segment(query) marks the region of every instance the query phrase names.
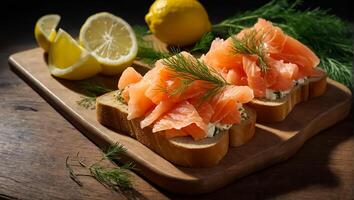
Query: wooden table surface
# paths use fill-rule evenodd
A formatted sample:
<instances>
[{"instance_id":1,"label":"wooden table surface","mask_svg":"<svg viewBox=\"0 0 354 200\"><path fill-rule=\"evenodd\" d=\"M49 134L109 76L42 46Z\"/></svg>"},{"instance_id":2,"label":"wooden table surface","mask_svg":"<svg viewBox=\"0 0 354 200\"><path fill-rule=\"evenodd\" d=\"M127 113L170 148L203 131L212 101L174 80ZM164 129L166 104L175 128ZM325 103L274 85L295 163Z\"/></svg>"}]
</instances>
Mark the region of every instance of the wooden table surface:
<instances>
[{"instance_id":1,"label":"wooden table surface","mask_svg":"<svg viewBox=\"0 0 354 200\"><path fill-rule=\"evenodd\" d=\"M89 159L94 159L100 156L101 152L99 148L76 129L50 106L34 91L8 69L7 57L12 53L34 47L34 42L26 44L14 45L0 51L0 189L0 198L11 199L164 199L168 198L177 199L192 199L196 198L211 199L219 199L223 197L227 199L262 199L266 198L275 199L353 199L354 184L353 179L353 165L354 161L353 148L354 144L353 135L353 111L345 120L310 139L298 153L287 161L240 179L224 188L209 194L197 196L183 196L169 193L150 183L132 172L134 189L126 192L112 192L90 178L82 179L84 186L80 187L69 178L65 166L65 159L67 155L74 155L78 152Z\"/></svg>"}]
</instances>

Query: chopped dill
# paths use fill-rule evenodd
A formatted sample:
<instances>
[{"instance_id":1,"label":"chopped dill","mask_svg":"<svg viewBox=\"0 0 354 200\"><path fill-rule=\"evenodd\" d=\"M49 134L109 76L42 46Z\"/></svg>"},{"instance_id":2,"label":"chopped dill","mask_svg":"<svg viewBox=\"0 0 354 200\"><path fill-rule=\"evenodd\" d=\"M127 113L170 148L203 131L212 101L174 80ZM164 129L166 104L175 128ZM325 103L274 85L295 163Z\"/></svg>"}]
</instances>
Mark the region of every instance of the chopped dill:
<instances>
[{"instance_id":1,"label":"chopped dill","mask_svg":"<svg viewBox=\"0 0 354 200\"><path fill-rule=\"evenodd\" d=\"M93 110L94 108L95 110L95 107L96 97L86 96L81 96L81 99L77 101L77 103L80 107L81 106L86 109L90 109L89 108Z\"/></svg>"},{"instance_id":2,"label":"chopped dill","mask_svg":"<svg viewBox=\"0 0 354 200\"><path fill-rule=\"evenodd\" d=\"M115 95L116 100L120 102L121 104L125 104L126 106L127 103L123 97L122 98L122 93L124 90L125 89L121 90L117 90L117 91Z\"/></svg>"}]
</instances>

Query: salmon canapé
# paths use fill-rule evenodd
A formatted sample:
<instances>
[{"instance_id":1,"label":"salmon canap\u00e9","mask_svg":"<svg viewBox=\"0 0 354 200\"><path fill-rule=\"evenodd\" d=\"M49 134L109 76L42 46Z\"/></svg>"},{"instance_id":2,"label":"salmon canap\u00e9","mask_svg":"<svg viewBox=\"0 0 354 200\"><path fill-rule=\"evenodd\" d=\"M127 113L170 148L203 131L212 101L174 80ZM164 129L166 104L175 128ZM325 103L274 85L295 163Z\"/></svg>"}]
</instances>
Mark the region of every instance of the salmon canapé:
<instances>
[{"instance_id":1,"label":"salmon canap\u00e9","mask_svg":"<svg viewBox=\"0 0 354 200\"><path fill-rule=\"evenodd\" d=\"M268 91L281 92L289 92L295 84L299 81L315 75L318 73L317 67L320 61L318 57L306 46L297 40L286 34L278 27L275 26L270 22L260 18L257 23L252 27L243 30L237 34L225 40L217 38L212 43L210 50L204 55L201 58L206 64L217 69L229 83L237 85L246 85L253 89L255 97L260 98L267 98Z\"/></svg>"},{"instance_id":2,"label":"salmon canap\u00e9","mask_svg":"<svg viewBox=\"0 0 354 200\"><path fill-rule=\"evenodd\" d=\"M254 96L251 88L247 86L238 86L228 84L218 89L217 93L206 98L205 95L211 87L207 81L203 80L195 80L191 81L186 85L184 78L167 66L165 60L159 60L155 63L155 67L142 76L131 67L127 68L122 74L118 83L118 87L121 92L122 98L126 101L128 108L128 120L138 118L142 119L140 123L141 128L151 127L153 132L164 131L166 137L190 136L197 140L213 136L209 132L210 126L218 124L229 126L241 123L241 116L240 109L243 103L246 103L252 100ZM197 60L191 55L185 52L180 53L184 58Z\"/></svg>"}]
</instances>

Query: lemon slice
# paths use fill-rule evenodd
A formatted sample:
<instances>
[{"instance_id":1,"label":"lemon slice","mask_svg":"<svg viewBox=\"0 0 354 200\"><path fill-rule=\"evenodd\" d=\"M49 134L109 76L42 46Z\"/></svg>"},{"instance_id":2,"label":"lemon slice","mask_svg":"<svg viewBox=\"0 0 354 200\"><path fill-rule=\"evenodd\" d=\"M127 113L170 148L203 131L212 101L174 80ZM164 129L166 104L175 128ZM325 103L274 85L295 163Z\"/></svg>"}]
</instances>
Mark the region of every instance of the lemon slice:
<instances>
[{"instance_id":1,"label":"lemon slice","mask_svg":"<svg viewBox=\"0 0 354 200\"><path fill-rule=\"evenodd\" d=\"M102 68L102 73L108 75L115 75L121 73L126 68L131 65L137 54L138 49L136 37L134 32L130 25L122 19L107 12L101 12L103 13L98 13L89 17L81 28L79 37L80 43L83 47L92 53L101 64Z\"/></svg>"},{"instance_id":2,"label":"lemon slice","mask_svg":"<svg viewBox=\"0 0 354 200\"><path fill-rule=\"evenodd\" d=\"M46 52L49 50L51 42L55 39L56 33L56 28L60 20L60 16L55 14L49 14L51 15L46 15L42 17L36 22L34 34L37 42L39 46L43 48Z\"/></svg>"},{"instance_id":3,"label":"lemon slice","mask_svg":"<svg viewBox=\"0 0 354 200\"><path fill-rule=\"evenodd\" d=\"M67 33L61 29L59 29L58 33L49 50L48 57L48 66L51 73L54 76L70 80L80 80L88 78L95 75L101 71L101 67L97 60L87 51L83 48Z\"/></svg>"}]
</instances>

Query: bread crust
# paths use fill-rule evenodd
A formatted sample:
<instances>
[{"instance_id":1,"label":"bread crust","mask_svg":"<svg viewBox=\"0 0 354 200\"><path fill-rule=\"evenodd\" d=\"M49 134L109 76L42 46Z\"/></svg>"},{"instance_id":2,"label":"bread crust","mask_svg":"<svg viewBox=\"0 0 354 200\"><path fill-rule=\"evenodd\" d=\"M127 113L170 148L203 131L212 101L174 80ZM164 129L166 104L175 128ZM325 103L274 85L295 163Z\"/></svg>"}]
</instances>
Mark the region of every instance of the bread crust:
<instances>
[{"instance_id":1,"label":"bread crust","mask_svg":"<svg viewBox=\"0 0 354 200\"><path fill-rule=\"evenodd\" d=\"M249 103L247 105L254 109L257 114L257 122L263 122L270 123L279 122L285 119L290 112L291 112L297 103L303 102L322 95L326 91L327 83L327 77L325 73L322 73L320 76L312 77L306 80L304 84L300 85L294 87L291 92L282 99L274 100L258 99L254 99Z\"/></svg>"},{"instance_id":2,"label":"bread crust","mask_svg":"<svg viewBox=\"0 0 354 200\"><path fill-rule=\"evenodd\" d=\"M237 125L233 125L229 130L229 135L230 139L229 140L230 146L235 147L241 146L242 145L250 141L253 137L255 133L255 126L257 115L254 109L253 109L249 107L245 106L245 110L247 114L248 118L247 120L242 120L241 123Z\"/></svg>"},{"instance_id":3,"label":"bread crust","mask_svg":"<svg viewBox=\"0 0 354 200\"><path fill-rule=\"evenodd\" d=\"M127 106L118 101L116 96L117 92L113 91L97 98L96 103L96 108L97 120L102 124L115 130L120 131L131 136L172 163L183 166L190 167L211 167L217 165L228 152L230 139L238 141L247 142L254 134L254 128L248 128L252 125L245 123L246 128L242 128L243 124L237 126L237 128L232 128L232 137L230 138L228 131L223 131L212 137L196 141L190 137L184 137L166 138L163 131L155 133L152 132L151 127L147 127L143 129L140 128L140 122L142 119L127 120ZM234 131L238 128L245 132ZM255 121L255 115L249 118ZM250 123L254 126L254 122Z\"/></svg>"}]
</instances>

